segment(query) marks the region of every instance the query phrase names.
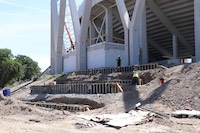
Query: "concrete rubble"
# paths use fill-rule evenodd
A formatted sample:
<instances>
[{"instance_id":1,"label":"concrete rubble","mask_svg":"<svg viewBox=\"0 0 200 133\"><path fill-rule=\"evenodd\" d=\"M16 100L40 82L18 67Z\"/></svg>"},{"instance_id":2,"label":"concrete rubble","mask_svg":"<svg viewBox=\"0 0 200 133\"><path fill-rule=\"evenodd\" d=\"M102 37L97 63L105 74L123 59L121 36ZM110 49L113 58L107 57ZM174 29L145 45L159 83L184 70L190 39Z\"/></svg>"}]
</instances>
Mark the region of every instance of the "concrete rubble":
<instances>
[{"instance_id":1,"label":"concrete rubble","mask_svg":"<svg viewBox=\"0 0 200 133\"><path fill-rule=\"evenodd\" d=\"M77 116L77 117L91 121L92 121L113 127L119 128L124 127L130 125L139 125L147 122L152 120L153 114L149 112L145 111L136 110L132 110L128 113L112 114L106 114L93 116L89 116L81 115Z\"/></svg>"}]
</instances>

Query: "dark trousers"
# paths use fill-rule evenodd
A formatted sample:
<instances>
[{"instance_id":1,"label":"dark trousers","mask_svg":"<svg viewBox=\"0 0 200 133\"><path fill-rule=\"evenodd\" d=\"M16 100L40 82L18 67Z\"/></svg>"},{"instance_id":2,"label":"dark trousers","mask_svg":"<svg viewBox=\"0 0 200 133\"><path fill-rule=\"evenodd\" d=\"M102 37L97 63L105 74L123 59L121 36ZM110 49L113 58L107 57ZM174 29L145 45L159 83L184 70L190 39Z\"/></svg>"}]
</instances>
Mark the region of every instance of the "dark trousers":
<instances>
[{"instance_id":1,"label":"dark trousers","mask_svg":"<svg viewBox=\"0 0 200 133\"><path fill-rule=\"evenodd\" d=\"M132 83L133 85L137 85L139 81L137 77L133 77L132 79Z\"/></svg>"}]
</instances>

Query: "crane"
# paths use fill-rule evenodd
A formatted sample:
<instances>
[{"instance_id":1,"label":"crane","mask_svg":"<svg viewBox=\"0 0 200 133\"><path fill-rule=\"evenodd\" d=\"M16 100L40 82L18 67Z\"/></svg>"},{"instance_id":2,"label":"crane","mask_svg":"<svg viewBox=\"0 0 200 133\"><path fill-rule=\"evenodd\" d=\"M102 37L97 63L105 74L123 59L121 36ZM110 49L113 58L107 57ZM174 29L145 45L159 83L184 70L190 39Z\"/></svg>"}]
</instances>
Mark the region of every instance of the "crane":
<instances>
[{"instance_id":1,"label":"crane","mask_svg":"<svg viewBox=\"0 0 200 133\"><path fill-rule=\"evenodd\" d=\"M71 36L68 29L66 22L64 22L64 26L70 41L71 47L73 50L75 49L74 44L72 40Z\"/></svg>"}]
</instances>

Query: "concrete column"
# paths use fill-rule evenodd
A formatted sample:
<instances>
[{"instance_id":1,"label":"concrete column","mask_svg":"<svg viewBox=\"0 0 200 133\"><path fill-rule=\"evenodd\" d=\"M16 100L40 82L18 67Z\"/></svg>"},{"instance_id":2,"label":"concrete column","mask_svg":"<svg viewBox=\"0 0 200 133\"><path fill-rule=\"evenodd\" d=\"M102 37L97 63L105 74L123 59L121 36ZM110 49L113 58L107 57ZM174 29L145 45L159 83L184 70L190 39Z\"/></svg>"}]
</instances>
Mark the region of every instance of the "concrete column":
<instances>
[{"instance_id":1,"label":"concrete column","mask_svg":"<svg viewBox=\"0 0 200 133\"><path fill-rule=\"evenodd\" d=\"M92 5L93 0L85 0L84 3L83 11L84 13L82 17L82 19L80 31L80 37L77 43L76 49L77 55L76 54L77 60L76 60L77 62L77 70L86 70L87 68L87 46L86 42L88 35L88 30L91 11Z\"/></svg>"},{"instance_id":2,"label":"concrete column","mask_svg":"<svg viewBox=\"0 0 200 133\"><path fill-rule=\"evenodd\" d=\"M113 42L113 21L112 23L113 19L112 12L112 8L107 8L106 11L106 21L105 26L106 30L105 28L106 34L106 42Z\"/></svg>"},{"instance_id":3,"label":"concrete column","mask_svg":"<svg viewBox=\"0 0 200 133\"><path fill-rule=\"evenodd\" d=\"M200 61L200 0L194 0L194 19L195 23L194 21L195 27L195 50L196 62L199 61Z\"/></svg>"},{"instance_id":4,"label":"concrete column","mask_svg":"<svg viewBox=\"0 0 200 133\"><path fill-rule=\"evenodd\" d=\"M77 9L75 0L68 0L70 8L71 15L72 19L74 32L76 40L76 43L79 37L80 29L80 24L79 17Z\"/></svg>"},{"instance_id":5,"label":"concrete column","mask_svg":"<svg viewBox=\"0 0 200 133\"><path fill-rule=\"evenodd\" d=\"M146 0L136 0L136 1L132 17L129 27L129 36L130 54L130 64L132 65L139 64L148 63L147 41L146 24Z\"/></svg>"},{"instance_id":6,"label":"concrete column","mask_svg":"<svg viewBox=\"0 0 200 133\"><path fill-rule=\"evenodd\" d=\"M124 0L115 0L116 4L117 4L117 8L119 13L120 19L121 19L124 30L124 38L125 50L126 56L125 54L126 59L125 61L125 65L130 65L130 59L129 46L130 48L129 43L129 26L130 20L128 12L126 8L126 6L124 2Z\"/></svg>"},{"instance_id":7,"label":"concrete column","mask_svg":"<svg viewBox=\"0 0 200 133\"><path fill-rule=\"evenodd\" d=\"M177 59L177 39L176 35L173 35L172 37L173 51L173 58L176 59Z\"/></svg>"},{"instance_id":8,"label":"concrete column","mask_svg":"<svg viewBox=\"0 0 200 133\"><path fill-rule=\"evenodd\" d=\"M57 1L53 0L51 0L51 74L56 74L56 50L57 38L58 34L57 36L58 32L57 34L58 28L58 14L57 5Z\"/></svg>"},{"instance_id":9,"label":"concrete column","mask_svg":"<svg viewBox=\"0 0 200 133\"><path fill-rule=\"evenodd\" d=\"M56 62L56 66L57 66L56 70L56 74L62 73L63 69L63 38L64 28L65 14L66 0L61 0L60 3L59 19L58 32L57 48L56 55L57 53L56 59L57 57Z\"/></svg>"},{"instance_id":10,"label":"concrete column","mask_svg":"<svg viewBox=\"0 0 200 133\"><path fill-rule=\"evenodd\" d=\"M139 61L140 59L140 64L147 64L149 60L148 57L148 50L147 37L147 33L146 18L146 3L145 1L147 0L145 0L143 4L143 8L141 18L141 22L138 24L140 24L139 29L140 27L139 32L139 48L140 46L139 53L140 51L139 55L140 53Z\"/></svg>"}]
</instances>

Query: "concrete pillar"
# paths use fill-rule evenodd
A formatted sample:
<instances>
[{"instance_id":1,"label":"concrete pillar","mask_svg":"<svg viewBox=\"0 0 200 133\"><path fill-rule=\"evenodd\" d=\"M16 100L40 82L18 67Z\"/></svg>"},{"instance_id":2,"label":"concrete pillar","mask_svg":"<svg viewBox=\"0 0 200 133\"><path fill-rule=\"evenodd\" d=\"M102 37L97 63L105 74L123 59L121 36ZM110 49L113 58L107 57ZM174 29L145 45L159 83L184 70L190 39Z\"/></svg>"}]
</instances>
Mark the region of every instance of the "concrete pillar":
<instances>
[{"instance_id":1,"label":"concrete pillar","mask_svg":"<svg viewBox=\"0 0 200 133\"><path fill-rule=\"evenodd\" d=\"M195 50L196 62L199 61L200 61L200 0L194 0L194 19L195 29L194 27L195 31Z\"/></svg>"},{"instance_id":2,"label":"concrete pillar","mask_svg":"<svg viewBox=\"0 0 200 133\"><path fill-rule=\"evenodd\" d=\"M142 36L139 36L139 45L141 49L140 50L141 54L140 61L141 64L147 64L149 62L148 55L148 48L147 37L147 33L146 18L146 0L145 0L143 7L142 13L141 18L142 16L141 20L142 18L139 28L140 28L139 32L141 32L138 34Z\"/></svg>"},{"instance_id":3,"label":"concrete pillar","mask_svg":"<svg viewBox=\"0 0 200 133\"><path fill-rule=\"evenodd\" d=\"M51 0L51 74L56 74L56 46L57 42L58 30L58 14L57 5L57 1L53 0Z\"/></svg>"},{"instance_id":4,"label":"concrete pillar","mask_svg":"<svg viewBox=\"0 0 200 133\"><path fill-rule=\"evenodd\" d=\"M106 31L105 29L106 33L106 42L113 42L113 21L112 23L113 19L112 12L112 8L106 8L106 21L105 25Z\"/></svg>"},{"instance_id":5,"label":"concrete pillar","mask_svg":"<svg viewBox=\"0 0 200 133\"><path fill-rule=\"evenodd\" d=\"M80 37L77 43L76 47L76 51L77 55L76 54L77 60L76 60L77 62L77 70L86 70L87 68L87 46L86 42L88 35L88 30L91 11L92 5L93 0L85 0L84 3L83 11L84 13L82 17L82 19L80 31Z\"/></svg>"},{"instance_id":6,"label":"concrete pillar","mask_svg":"<svg viewBox=\"0 0 200 133\"><path fill-rule=\"evenodd\" d=\"M132 17L129 27L129 36L130 54L130 64L132 65L139 64L148 63L147 41L146 24L146 0L136 0L136 1Z\"/></svg>"},{"instance_id":7,"label":"concrete pillar","mask_svg":"<svg viewBox=\"0 0 200 133\"><path fill-rule=\"evenodd\" d=\"M177 39L176 35L173 35L172 37L173 51L173 58L176 59L177 59Z\"/></svg>"},{"instance_id":8,"label":"concrete pillar","mask_svg":"<svg viewBox=\"0 0 200 133\"><path fill-rule=\"evenodd\" d=\"M59 25L58 30L58 36L57 47L56 56L57 54L56 59L57 57L56 62L56 74L62 73L63 71L63 47L64 49L63 44L63 38L64 28L65 14L66 0L61 0L60 3L59 19L59 21L58 25L59 23L58 27Z\"/></svg>"},{"instance_id":9,"label":"concrete pillar","mask_svg":"<svg viewBox=\"0 0 200 133\"><path fill-rule=\"evenodd\" d=\"M128 12L126 8L126 6L124 2L124 0L115 0L119 14L120 18L121 19L124 30L124 38L125 50L126 56L125 54L126 59L125 61L125 65L130 65L130 60L129 45L129 26L130 20Z\"/></svg>"}]
</instances>

